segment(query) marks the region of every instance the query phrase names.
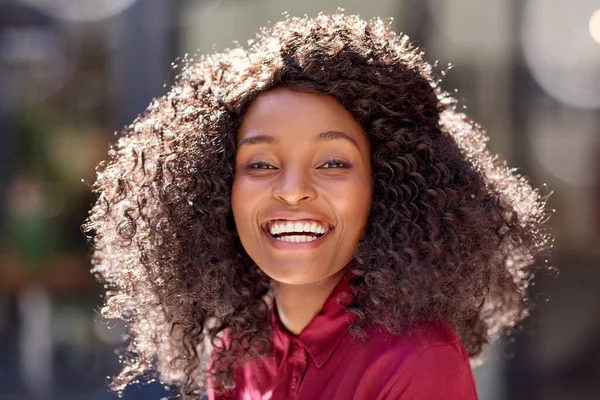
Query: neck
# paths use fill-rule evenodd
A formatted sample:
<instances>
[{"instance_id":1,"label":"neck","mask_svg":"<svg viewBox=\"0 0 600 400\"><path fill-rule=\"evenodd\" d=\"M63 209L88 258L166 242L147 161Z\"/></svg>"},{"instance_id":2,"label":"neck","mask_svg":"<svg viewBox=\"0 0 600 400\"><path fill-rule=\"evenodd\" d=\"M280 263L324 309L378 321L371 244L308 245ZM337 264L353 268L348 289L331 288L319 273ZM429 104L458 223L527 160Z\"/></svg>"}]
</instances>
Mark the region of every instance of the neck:
<instances>
[{"instance_id":1,"label":"neck","mask_svg":"<svg viewBox=\"0 0 600 400\"><path fill-rule=\"evenodd\" d=\"M337 284L344 275L346 268L327 278L315 283L300 285L289 284L273 281L273 291L276 302L276 306L280 321L285 328L294 335L299 335L315 316L319 313L327 299Z\"/></svg>"}]
</instances>

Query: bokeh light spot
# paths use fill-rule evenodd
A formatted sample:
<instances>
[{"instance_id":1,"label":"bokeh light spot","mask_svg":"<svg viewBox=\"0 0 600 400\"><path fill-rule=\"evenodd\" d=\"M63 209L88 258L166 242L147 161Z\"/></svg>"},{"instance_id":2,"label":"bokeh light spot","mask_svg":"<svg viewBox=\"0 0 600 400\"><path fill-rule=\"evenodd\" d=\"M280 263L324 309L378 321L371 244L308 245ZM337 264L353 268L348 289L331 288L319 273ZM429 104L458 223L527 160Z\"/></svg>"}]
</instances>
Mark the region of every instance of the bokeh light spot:
<instances>
[{"instance_id":1,"label":"bokeh light spot","mask_svg":"<svg viewBox=\"0 0 600 400\"><path fill-rule=\"evenodd\" d=\"M589 26L590 33L593 39L599 44L600 44L600 9L597 9L592 15L590 19Z\"/></svg>"}]
</instances>

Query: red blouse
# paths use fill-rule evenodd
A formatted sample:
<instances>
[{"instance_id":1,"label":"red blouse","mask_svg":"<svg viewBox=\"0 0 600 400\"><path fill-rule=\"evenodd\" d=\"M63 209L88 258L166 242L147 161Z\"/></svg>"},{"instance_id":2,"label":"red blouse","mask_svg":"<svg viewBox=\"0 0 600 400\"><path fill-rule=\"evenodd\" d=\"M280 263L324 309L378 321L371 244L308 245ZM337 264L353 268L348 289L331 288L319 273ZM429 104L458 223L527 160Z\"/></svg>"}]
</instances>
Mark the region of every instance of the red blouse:
<instances>
[{"instance_id":1,"label":"red blouse","mask_svg":"<svg viewBox=\"0 0 600 400\"><path fill-rule=\"evenodd\" d=\"M284 328L273 305L272 316L274 328L273 342L275 357L268 357L252 362L237 370L235 375L236 387L224 396L217 396L209 389L208 400L285 400L289 399L302 400L324 399L329 400L369 400L382 399L423 400L436 399L459 400L477 400L476 386L465 349L450 326L441 317L413 329L411 334L400 336L372 329L365 343L353 338L347 330L357 316L346 312L337 300L339 295L351 289L347 275L336 286L319 313L299 335L295 336Z\"/></svg>"}]
</instances>

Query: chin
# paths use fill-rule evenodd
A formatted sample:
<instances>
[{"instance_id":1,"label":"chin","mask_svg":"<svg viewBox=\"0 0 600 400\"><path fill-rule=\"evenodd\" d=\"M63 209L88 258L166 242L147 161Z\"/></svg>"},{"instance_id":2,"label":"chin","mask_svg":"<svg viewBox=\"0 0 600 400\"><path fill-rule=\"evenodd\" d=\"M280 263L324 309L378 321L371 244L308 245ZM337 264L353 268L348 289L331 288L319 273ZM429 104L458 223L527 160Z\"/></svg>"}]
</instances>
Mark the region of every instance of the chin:
<instances>
[{"instance_id":1,"label":"chin","mask_svg":"<svg viewBox=\"0 0 600 400\"><path fill-rule=\"evenodd\" d=\"M296 266L291 266L287 268L273 268L265 269L261 268L262 271L273 280L280 283L292 285L303 285L316 283L326 279L340 272L343 268L331 271L322 271L315 268Z\"/></svg>"}]
</instances>

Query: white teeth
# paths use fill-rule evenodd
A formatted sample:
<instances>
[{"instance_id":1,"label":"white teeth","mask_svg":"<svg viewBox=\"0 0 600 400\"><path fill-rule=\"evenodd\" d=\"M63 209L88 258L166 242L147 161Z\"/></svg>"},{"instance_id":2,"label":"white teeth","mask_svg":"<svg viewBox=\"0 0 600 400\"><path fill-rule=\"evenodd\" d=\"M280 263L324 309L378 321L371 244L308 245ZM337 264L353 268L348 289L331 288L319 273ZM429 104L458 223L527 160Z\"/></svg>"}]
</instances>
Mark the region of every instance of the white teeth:
<instances>
[{"instance_id":1,"label":"white teeth","mask_svg":"<svg viewBox=\"0 0 600 400\"><path fill-rule=\"evenodd\" d=\"M284 233L294 233L309 232L317 234L323 234L330 229L326 226L316 222L304 221L300 221L294 222L290 221L284 222L275 221L268 224L269 232L273 235Z\"/></svg>"},{"instance_id":2,"label":"white teeth","mask_svg":"<svg viewBox=\"0 0 600 400\"><path fill-rule=\"evenodd\" d=\"M294 230L294 223L290 222L287 222L286 226L285 224L285 231L283 232L293 232Z\"/></svg>"},{"instance_id":3,"label":"white teeth","mask_svg":"<svg viewBox=\"0 0 600 400\"><path fill-rule=\"evenodd\" d=\"M286 236L278 238L275 239L286 242L292 242L296 243L303 242L310 242L317 239L318 238L310 236L304 235L293 235L289 236Z\"/></svg>"}]
</instances>

